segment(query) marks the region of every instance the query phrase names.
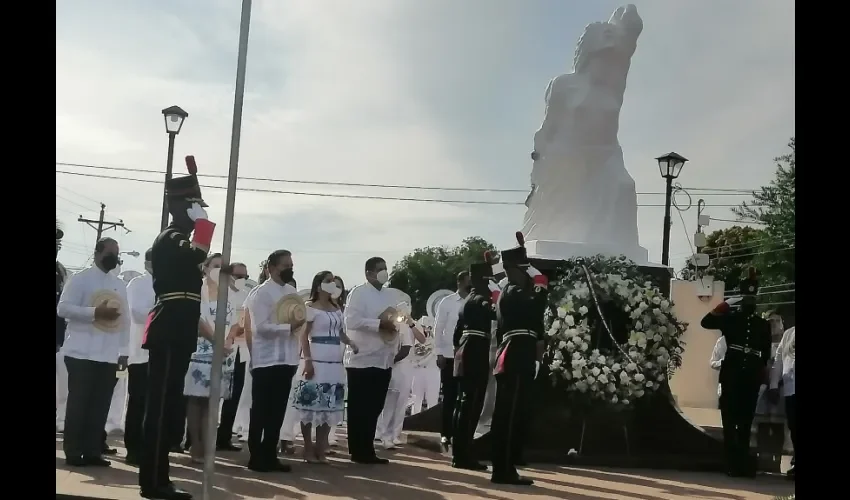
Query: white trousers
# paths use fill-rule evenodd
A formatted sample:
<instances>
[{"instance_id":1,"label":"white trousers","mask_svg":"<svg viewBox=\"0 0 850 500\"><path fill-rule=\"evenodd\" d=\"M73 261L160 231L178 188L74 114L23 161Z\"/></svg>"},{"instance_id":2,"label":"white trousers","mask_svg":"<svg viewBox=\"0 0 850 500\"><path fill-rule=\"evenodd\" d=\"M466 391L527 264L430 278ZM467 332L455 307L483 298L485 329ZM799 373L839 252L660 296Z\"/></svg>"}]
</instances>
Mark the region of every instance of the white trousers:
<instances>
[{"instance_id":1,"label":"white trousers","mask_svg":"<svg viewBox=\"0 0 850 500\"><path fill-rule=\"evenodd\" d=\"M64 361L64 354L62 348L56 355L56 426L58 431L63 431L64 427L66 408L68 393L68 376L66 367Z\"/></svg>"},{"instance_id":2,"label":"white trousers","mask_svg":"<svg viewBox=\"0 0 850 500\"><path fill-rule=\"evenodd\" d=\"M296 377L294 376L289 396L287 402L287 406L283 424L282 424L280 432L280 440L294 442L296 437L301 434L300 421L298 411L292 406L292 400L296 385Z\"/></svg>"},{"instance_id":3,"label":"white trousers","mask_svg":"<svg viewBox=\"0 0 850 500\"><path fill-rule=\"evenodd\" d=\"M105 427L106 432L111 432L115 430L119 430L123 432L124 428L124 417L126 408L127 396L127 387L128 377L119 377L114 387L112 399Z\"/></svg>"},{"instance_id":4,"label":"white trousers","mask_svg":"<svg viewBox=\"0 0 850 500\"><path fill-rule=\"evenodd\" d=\"M375 436L384 441L393 441L401 438L406 409L410 398L413 373L413 368L409 362L401 362L393 367L392 375L383 410L378 422Z\"/></svg>"},{"instance_id":5,"label":"white trousers","mask_svg":"<svg viewBox=\"0 0 850 500\"><path fill-rule=\"evenodd\" d=\"M412 414L422 412L423 402L427 401L427 408L435 406L438 402L440 387L440 371L435 363L427 366L413 368L413 379L412 383L413 403Z\"/></svg>"},{"instance_id":6,"label":"white trousers","mask_svg":"<svg viewBox=\"0 0 850 500\"><path fill-rule=\"evenodd\" d=\"M251 397L252 387L252 380L251 371L246 368L242 392L238 403L237 410L234 420L233 432L247 436L250 422L250 412L252 401Z\"/></svg>"}]
</instances>

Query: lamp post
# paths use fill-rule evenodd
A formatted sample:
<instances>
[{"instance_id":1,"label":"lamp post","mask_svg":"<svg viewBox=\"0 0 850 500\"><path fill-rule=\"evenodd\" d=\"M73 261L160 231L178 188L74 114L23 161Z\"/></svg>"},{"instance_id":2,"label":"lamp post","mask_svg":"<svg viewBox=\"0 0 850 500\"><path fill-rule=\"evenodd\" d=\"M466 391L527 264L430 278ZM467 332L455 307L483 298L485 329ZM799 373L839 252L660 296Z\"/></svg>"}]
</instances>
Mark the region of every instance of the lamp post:
<instances>
[{"instance_id":1,"label":"lamp post","mask_svg":"<svg viewBox=\"0 0 850 500\"><path fill-rule=\"evenodd\" d=\"M666 180L665 207L663 231L662 254L662 265L669 266L669 252L670 240L671 218L671 208L673 188L673 180L678 177L685 163L688 159L674 152L656 158L661 176Z\"/></svg>"},{"instance_id":2,"label":"lamp post","mask_svg":"<svg viewBox=\"0 0 850 500\"><path fill-rule=\"evenodd\" d=\"M169 138L165 179L166 182L171 179L172 175L174 148L174 144L176 136L181 130L184 120L188 117L188 113L178 106L172 106L161 110L164 117L165 127ZM166 190L164 184L164 188L161 218L161 231L167 227L168 223L168 212Z\"/></svg>"}]
</instances>

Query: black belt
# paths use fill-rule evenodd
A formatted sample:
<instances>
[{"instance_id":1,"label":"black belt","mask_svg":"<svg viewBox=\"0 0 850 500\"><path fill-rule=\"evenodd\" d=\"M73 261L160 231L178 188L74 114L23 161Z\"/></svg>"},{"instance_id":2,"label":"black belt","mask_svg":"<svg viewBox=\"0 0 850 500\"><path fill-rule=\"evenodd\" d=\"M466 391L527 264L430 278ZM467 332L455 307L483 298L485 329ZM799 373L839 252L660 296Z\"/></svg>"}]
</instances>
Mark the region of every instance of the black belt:
<instances>
[{"instance_id":1,"label":"black belt","mask_svg":"<svg viewBox=\"0 0 850 500\"><path fill-rule=\"evenodd\" d=\"M523 336L530 336L536 338L537 336L533 331L527 330L518 329L516 330L512 330L505 333L500 344L504 345L509 339L518 337Z\"/></svg>"},{"instance_id":2,"label":"black belt","mask_svg":"<svg viewBox=\"0 0 850 500\"><path fill-rule=\"evenodd\" d=\"M163 294L157 297L157 303L173 300L189 300L201 303L201 296L199 293L183 292L172 292Z\"/></svg>"},{"instance_id":3,"label":"black belt","mask_svg":"<svg viewBox=\"0 0 850 500\"><path fill-rule=\"evenodd\" d=\"M749 354L755 355L761 357L761 352L757 349L752 348L734 344L730 344L727 348L733 350L741 352L747 355L751 355Z\"/></svg>"},{"instance_id":4,"label":"black belt","mask_svg":"<svg viewBox=\"0 0 850 500\"><path fill-rule=\"evenodd\" d=\"M487 338L489 338L489 335L482 331L469 329L463 331L461 339L462 338L472 336Z\"/></svg>"}]
</instances>

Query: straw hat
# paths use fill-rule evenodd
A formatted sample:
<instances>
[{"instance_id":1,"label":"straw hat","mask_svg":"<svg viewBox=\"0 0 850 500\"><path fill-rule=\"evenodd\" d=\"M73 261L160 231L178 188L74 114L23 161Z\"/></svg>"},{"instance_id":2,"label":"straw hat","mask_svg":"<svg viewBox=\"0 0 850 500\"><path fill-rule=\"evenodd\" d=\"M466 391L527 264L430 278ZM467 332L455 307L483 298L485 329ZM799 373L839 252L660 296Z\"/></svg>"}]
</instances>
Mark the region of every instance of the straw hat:
<instances>
[{"instance_id":1,"label":"straw hat","mask_svg":"<svg viewBox=\"0 0 850 500\"><path fill-rule=\"evenodd\" d=\"M391 306L384 310L379 316L379 320L387 320L398 324L399 312L396 308ZM395 341L398 336L398 330L392 332L383 330L380 330L379 333L382 339L386 343L391 343Z\"/></svg>"},{"instance_id":2,"label":"straw hat","mask_svg":"<svg viewBox=\"0 0 850 500\"><path fill-rule=\"evenodd\" d=\"M119 310L120 313L124 313L121 309L122 300L119 294L112 290L106 289L102 289L97 291L92 295L91 306L96 308L106 300L108 306ZM94 324L95 328L104 332L110 333L114 333L120 330L122 325L122 319L120 315L113 320L95 319Z\"/></svg>"},{"instance_id":3,"label":"straw hat","mask_svg":"<svg viewBox=\"0 0 850 500\"><path fill-rule=\"evenodd\" d=\"M275 316L278 324L292 324L306 321L306 308L304 300L297 294L288 294L281 298L277 303L275 307Z\"/></svg>"}]
</instances>

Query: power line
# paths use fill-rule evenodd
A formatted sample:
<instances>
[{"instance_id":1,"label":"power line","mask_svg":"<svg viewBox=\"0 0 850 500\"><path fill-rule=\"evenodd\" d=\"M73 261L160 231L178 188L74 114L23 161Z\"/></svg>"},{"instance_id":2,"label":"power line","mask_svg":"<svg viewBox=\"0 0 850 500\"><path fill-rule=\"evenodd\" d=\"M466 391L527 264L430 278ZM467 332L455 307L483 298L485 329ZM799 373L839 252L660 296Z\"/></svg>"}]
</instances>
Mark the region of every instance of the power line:
<instances>
[{"instance_id":1,"label":"power line","mask_svg":"<svg viewBox=\"0 0 850 500\"><path fill-rule=\"evenodd\" d=\"M56 198L60 199L82 209L86 211L92 211L92 209L84 206L74 201L64 197L58 194L55 194Z\"/></svg>"},{"instance_id":2,"label":"power line","mask_svg":"<svg viewBox=\"0 0 850 500\"><path fill-rule=\"evenodd\" d=\"M746 220L734 220L709 217L711 221L712 220L715 221L728 222L740 224L749 224L762 225L766 225L766 224L758 221Z\"/></svg>"},{"instance_id":3,"label":"power line","mask_svg":"<svg viewBox=\"0 0 850 500\"><path fill-rule=\"evenodd\" d=\"M529 189L482 188L448 187L404 185L360 183L344 182L295 180L287 179L239 176L241 180L298 184L352 187L384 188L399 189L469 192L518 193L528 194ZM123 172L146 173L164 175L164 172L154 170L125 167L114 167L98 165L62 162L56 162L57 166L73 167ZM705 188L684 188L693 191L722 191L723 193L705 193L706 196L731 196L725 193L737 193L732 195L750 195L752 191L742 190L712 189ZM227 175L213 174L198 174L199 177L227 179ZM664 195L664 192L638 192L637 195Z\"/></svg>"},{"instance_id":4,"label":"power line","mask_svg":"<svg viewBox=\"0 0 850 500\"><path fill-rule=\"evenodd\" d=\"M466 200L452 200L417 198L343 194L331 193L316 193L256 188L249 188L239 187L239 191L279 194L333 198L380 200L387 201L403 201L456 204L491 205L524 206L524 202L490 201ZM155 180L103 175L57 170L55 173L82 177L129 181L162 185L162 180ZM200 187L211 189L228 189L224 186L201 185ZM638 204L639 207L664 207L664 204ZM710 207L734 207L739 205L722 204L704 205Z\"/></svg>"}]
</instances>

